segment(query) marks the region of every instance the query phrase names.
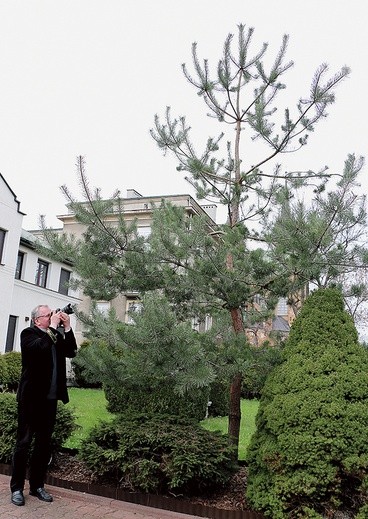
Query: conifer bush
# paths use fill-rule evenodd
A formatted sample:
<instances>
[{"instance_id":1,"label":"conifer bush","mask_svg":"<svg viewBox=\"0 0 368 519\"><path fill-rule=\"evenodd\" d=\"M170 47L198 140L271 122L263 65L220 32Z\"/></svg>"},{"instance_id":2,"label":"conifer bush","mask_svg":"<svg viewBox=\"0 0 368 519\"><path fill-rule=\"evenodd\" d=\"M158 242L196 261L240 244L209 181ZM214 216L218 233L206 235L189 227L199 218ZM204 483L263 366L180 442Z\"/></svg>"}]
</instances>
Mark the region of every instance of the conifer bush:
<instances>
[{"instance_id":1,"label":"conifer bush","mask_svg":"<svg viewBox=\"0 0 368 519\"><path fill-rule=\"evenodd\" d=\"M6 362L4 358L4 355L0 354L0 389L3 390L4 388L7 370Z\"/></svg>"},{"instance_id":2,"label":"conifer bush","mask_svg":"<svg viewBox=\"0 0 368 519\"><path fill-rule=\"evenodd\" d=\"M17 406L16 395L13 393L5 392L0 394L0 463L10 463L11 461L16 439L17 423ZM71 408L58 402L56 421L52 441L52 446L53 450L58 450L77 427L75 416Z\"/></svg>"},{"instance_id":3,"label":"conifer bush","mask_svg":"<svg viewBox=\"0 0 368 519\"><path fill-rule=\"evenodd\" d=\"M4 354L3 357L6 365L6 369L5 376L3 382L5 384L6 390L11 391L15 391L17 390L21 374L22 364L21 353L17 351L12 351Z\"/></svg>"},{"instance_id":4,"label":"conifer bush","mask_svg":"<svg viewBox=\"0 0 368 519\"><path fill-rule=\"evenodd\" d=\"M207 405L209 398L209 390L207 387L201 388L193 388L189 390L183 395L179 395L174 392L172 385L168 382L166 385L154 386L150 389L133 386L114 385L104 384L103 388L106 396L108 411L115 414L127 414L140 412L147 413L169 414L194 419L198 422L205 418Z\"/></svg>"},{"instance_id":5,"label":"conifer bush","mask_svg":"<svg viewBox=\"0 0 368 519\"><path fill-rule=\"evenodd\" d=\"M229 446L226 438L219 433L207 431L198 425L195 421L176 416L153 414L120 415L110 423L101 423L92 430L88 438L82 445L80 456L96 476L109 478L131 489L154 493L179 492L189 495L206 490L214 490L220 488L228 482L236 467L233 461L233 449Z\"/></svg>"},{"instance_id":6,"label":"conifer bush","mask_svg":"<svg viewBox=\"0 0 368 519\"><path fill-rule=\"evenodd\" d=\"M350 316L344 311L341 293L335 289L326 289L311 293L291 328L290 335L285 347L283 363L272 372L265 384L256 421L257 429L251 441L248 452L249 474L247 495L250 505L273 519L301 517L312 518L332 517L335 511L356 511L367 503L368 440L368 358L366 349L359 344L357 332Z\"/></svg>"}]
</instances>

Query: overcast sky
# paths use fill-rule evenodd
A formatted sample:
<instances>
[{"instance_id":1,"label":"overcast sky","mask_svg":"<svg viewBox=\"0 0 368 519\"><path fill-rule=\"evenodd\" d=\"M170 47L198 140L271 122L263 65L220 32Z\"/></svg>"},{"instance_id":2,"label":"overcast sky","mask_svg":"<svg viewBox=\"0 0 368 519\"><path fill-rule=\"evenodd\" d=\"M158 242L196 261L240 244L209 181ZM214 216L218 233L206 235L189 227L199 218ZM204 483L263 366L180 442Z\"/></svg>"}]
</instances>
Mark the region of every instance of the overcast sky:
<instances>
[{"instance_id":1,"label":"overcast sky","mask_svg":"<svg viewBox=\"0 0 368 519\"><path fill-rule=\"evenodd\" d=\"M16 195L26 216L22 226L27 229L37 228L39 215L45 214L49 225L60 225L54 215L66 213L65 200L59 188L64 183L79 197L75 164L77 155L85 156L90 185L102 188L103 195L107 197L119 188L124 196L127 189L133 188L146 196L193 192L177 170L174 158L164 157L149 134L155 113L163 114L168 104L175 115L185 115L199 137L215 136L221 131L213 120L206 118L206 108L182 74L181 63L191 64L191 43L197 41L199 55L215 67L221 55L223 43L228 33L236 33L239 22L255 28L255 48L265 41L269 43L269 54L277 54L283 34L289 34L288 58L295 62L295 67L284 78L288 87L282 98L282 106L294 106L299 97L308 95L311 78L322 61L330 65L331 75L346 64L353 70L350 76L337 90L337 101L329 111L329 118L317 127L308 147L296 156L300 169L319 168L326 164L340 172L348 152L366 156L368 114L367 99L368 31L364 0L278 0L226 0L97 0L0 0L0 171ZM368 186L366 168L361 176L364 189Z\"/></svg>"}]
</instances>

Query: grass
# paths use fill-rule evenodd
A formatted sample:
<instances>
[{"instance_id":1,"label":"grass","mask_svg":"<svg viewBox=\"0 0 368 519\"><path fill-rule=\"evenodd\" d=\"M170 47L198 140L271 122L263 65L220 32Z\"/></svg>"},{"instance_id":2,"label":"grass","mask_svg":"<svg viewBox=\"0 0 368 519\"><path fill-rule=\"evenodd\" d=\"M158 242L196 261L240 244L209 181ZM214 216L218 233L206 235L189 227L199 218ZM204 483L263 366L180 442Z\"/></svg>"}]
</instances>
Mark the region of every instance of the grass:
<instances>
[{"instance_id":1,"label":"grass","mask_svg":"<svg viewBox=\"0 0 368 519\"><path fill-rule=\"evenodd\" d=\"M87 436L92 427L100 422L98 421L108 421L113 419L114 415L106 410L106 400L103 390L91 389L69 388L70 405L75 412L78 428L65 443L64 446L71 449L79 449L83 441ZM241 405L242 420L241 424L239 446L239 459L244 460L246 456L246 450L252 435L255 429L255 418L258 408L259 403L255 400L242 400ZM224 434L227 434L228 421L228 417L217 417L205 419L201 422L202 426L208 430L213 431L219 431Z\"/></svg>"},{"instance_id":2,"label":"grass","mask_svg":"<svg viewBox=\"0 0 368 519\"><path fill-rule=\"evenodd\" d=\"M241 400L241 415L242 415L240 431L239 445L238 460L246 460L246 451L252 435L255 430L255 419L258 409L260 403L256 400ZM219 431L223 434L226 434L228 429L228 417L216 417L212 418L209 418L201 422L203 427L211 431Z\"/></svg>"},{"instance_id":3,"label":"grass","mask_svg":"<svg viewBox=\"0 0 368 519\"><path fill-rule=\"evenodd\" d=\"M107 411L105 395L103 391L98 389L69 388L68 392L70 400L68 406L71 406L76 416L76 420L78 428L66 442L65 441L64 447L72 449L79 449L83 441L88 435L89 431L100 421L108 421L113 419L114 415Z\"/></svg>"}]
</instances>

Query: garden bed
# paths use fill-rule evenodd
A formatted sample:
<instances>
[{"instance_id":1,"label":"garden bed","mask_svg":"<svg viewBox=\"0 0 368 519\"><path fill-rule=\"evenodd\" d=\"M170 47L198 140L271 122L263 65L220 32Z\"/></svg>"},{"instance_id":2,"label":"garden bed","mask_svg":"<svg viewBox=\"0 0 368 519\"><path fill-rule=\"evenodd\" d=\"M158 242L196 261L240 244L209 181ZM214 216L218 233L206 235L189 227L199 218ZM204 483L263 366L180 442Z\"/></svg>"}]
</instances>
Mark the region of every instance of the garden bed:
<instances>
[{"instance_id":1,"label":"garden bed","mask_svg":"<svg viewBox=\"0 0 368 519\"><path fill-rule=\"evenodd\" d=\"M118 487L115 482L104 480L96 480L92 473L74 453L66 450L55 455L49 470L47 482L50 485L134 503L172 511L216 519L264 519L263 515L248 509L245 496L247 473L246 466L240 466L238 471L234 475L225 489L219 493L211 495L201 495L189 497L171 494L165 495L157 495L135 492L128 488ZM0 472L4 474L10 474L10 467L6 465L0 465Z\"/></svg>"}]
</instances>

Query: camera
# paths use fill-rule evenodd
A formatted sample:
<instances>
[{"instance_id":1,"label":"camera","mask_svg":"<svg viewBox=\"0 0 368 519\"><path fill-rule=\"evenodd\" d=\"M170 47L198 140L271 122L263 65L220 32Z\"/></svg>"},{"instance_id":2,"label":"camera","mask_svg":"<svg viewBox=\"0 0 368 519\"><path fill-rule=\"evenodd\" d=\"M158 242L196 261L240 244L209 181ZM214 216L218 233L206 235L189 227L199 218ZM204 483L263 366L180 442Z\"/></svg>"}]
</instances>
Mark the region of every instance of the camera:
<instances>
[{"instance_id":1,"label":"camera","mask_svg":"<svg viewBox=\"0 0 368 519\"><path fill-rule=\"evenodd\" d=\"M74 310L71 303L68 303L67 305L60 309L61 308L56 309L55 312L59 312L60 311L69 315L72 314L74 314Z\"/></svg>"}]
</instances>

